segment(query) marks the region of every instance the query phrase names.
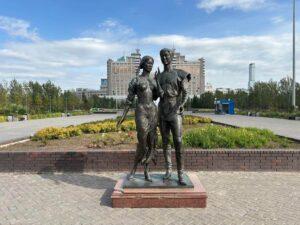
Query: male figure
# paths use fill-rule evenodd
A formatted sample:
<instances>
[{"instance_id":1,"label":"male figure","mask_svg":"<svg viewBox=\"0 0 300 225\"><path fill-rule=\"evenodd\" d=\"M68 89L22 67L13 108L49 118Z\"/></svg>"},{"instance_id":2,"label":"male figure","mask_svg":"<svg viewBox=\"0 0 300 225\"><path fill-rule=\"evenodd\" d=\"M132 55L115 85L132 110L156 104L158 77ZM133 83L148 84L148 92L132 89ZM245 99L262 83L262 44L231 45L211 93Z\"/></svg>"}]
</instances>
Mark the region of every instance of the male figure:
<instances>
[{"instance_id":1,"label":"male figure","mask_svg":"<svg viewBox=\"0 0 300 225\"><path fill-rule=\"evenodd\" d=\"M172 69L172 64L173 52L169 49L164 48L160 52L161 60L164 66L164 70L161 74L159 71L156 77L159 94L160 98L159 107L159 114L160 128L162 137L163 145L163 151L165 160L166 172L163 179L170 179L172 171L171 150L169 143L170 132L172 132L173 139L175 150L177 167L178 177L178 182L182 185L186 185L183 178L184 162L182 143L182 115L184 107L188 97L187 92L187 83L190 79L191 75L182 70Z\"/></svg>"}]
</instances>

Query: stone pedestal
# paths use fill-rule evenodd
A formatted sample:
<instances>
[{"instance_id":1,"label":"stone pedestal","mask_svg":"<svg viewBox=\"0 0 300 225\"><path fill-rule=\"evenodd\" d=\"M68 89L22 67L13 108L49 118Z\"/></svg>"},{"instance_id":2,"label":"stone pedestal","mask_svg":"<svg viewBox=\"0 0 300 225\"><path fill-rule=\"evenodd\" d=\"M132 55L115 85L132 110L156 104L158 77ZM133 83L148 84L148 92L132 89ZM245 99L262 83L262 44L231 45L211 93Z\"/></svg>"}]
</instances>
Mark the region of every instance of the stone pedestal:
<instances>
[{"instance_id":1,"label":"stone pedestal","mask_svg":"<svg viewBox=\"0 0 300 225\"><path fill-rule=\"evenodd\" d=\"M206 206L207 195L205 190L196 174L192 173L189 173L184 176L187 186L182 186L177 183L177 176L173 175L171 180L165 182L162 180L163 174L152 174L152 182L145 181L142 175L138 174L133 181L128 181L126 176L119 180L115 186L114 191L111 197L112 199L112 204L113 208L190 208L205 208Z\"/></svg>"}]
</instances>

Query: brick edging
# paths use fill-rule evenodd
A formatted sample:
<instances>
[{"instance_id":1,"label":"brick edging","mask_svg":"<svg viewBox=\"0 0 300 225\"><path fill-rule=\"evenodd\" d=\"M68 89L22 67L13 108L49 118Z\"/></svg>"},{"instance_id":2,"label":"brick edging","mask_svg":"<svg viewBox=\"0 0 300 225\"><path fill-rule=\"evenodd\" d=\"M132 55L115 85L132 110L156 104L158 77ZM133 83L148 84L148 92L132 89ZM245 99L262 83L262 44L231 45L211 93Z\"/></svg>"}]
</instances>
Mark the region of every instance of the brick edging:
<instances>
[{"instance_id":1,"label":"brick edging","mask_svg":"<svg viewBox=\"0 0 300 225\"><path fill-rule=\"evenodd\" d=\"M131 168L134 158L135 150L100 150L90 151L72 151L64 152L60 151L18 152L12 152L0 151L0 172L31 172L33 173L57 171L83 172L88 171L127 171ZM186 170L225 171L300 171L300 149L280 150L281 149L269 150L214 150L192 149L185 149L185 166ZM157 167L151 163L151 170L163 170L164 162L162 151L159 150ZM176 168L175 156L173 151L173 167Z\"/></svg>"}]
</instances>

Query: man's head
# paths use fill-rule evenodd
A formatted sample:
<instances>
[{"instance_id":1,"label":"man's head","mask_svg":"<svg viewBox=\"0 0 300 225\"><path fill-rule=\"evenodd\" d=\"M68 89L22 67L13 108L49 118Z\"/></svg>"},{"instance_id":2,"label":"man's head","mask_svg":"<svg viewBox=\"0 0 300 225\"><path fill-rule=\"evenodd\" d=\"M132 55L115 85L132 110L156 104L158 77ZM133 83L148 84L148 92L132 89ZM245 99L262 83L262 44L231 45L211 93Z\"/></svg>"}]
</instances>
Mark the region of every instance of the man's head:
<instances>
[{"instance_id":1,"label":"man's head","mask_svg":"<svg viewBox=\"0 0 300 225\"><path fill-rule=\"evenodd\" d=\"M173 56L173 52L172 50L167 48L163 48L162 50L161 48L160 54L161 60L163 64L163 65L167 65L172 63Z\"/></svg>"}]
</instances>

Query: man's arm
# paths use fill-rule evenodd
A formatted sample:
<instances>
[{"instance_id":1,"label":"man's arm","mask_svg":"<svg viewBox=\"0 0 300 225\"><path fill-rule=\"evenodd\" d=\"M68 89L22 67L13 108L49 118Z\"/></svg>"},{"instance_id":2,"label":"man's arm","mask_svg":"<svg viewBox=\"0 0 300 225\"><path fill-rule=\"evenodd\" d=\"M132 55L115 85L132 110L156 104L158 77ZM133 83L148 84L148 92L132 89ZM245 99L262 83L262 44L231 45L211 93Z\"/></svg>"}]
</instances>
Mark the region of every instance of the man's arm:
<instances>
[{"instance_id":1,"label":"man's arm","mask_svg":"<svg viewBox=\"0 0 300 225\"><path fill-rule=\"evenodd\" d=\"M179 105L179 112L182 113L184 109L184 106L188 99L188 90L187 92L188 87L188 83L191 79L191 74L188 73L182 70L179 70L179 88L180 86L182 96L181 101Z\"/></svg>"},{"instance_id":2,"label":"man's arm","mask_svg":"<svg viewBox=\"0 0 300 225\"><path fill-rule=\"evenodd\" d=\"M155 72L154 79L156 83L157 93L160 98L163 98L164 94L164 92L160 84L159 80L159 76L161 76L160 69L158 68L159 69Z\"/></svg>"}]
</instances>

